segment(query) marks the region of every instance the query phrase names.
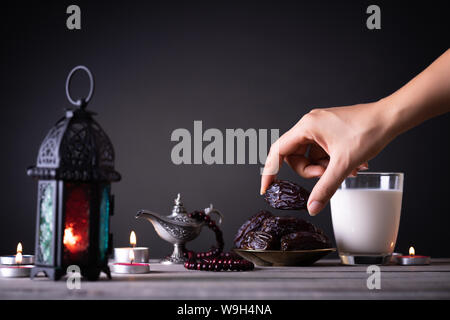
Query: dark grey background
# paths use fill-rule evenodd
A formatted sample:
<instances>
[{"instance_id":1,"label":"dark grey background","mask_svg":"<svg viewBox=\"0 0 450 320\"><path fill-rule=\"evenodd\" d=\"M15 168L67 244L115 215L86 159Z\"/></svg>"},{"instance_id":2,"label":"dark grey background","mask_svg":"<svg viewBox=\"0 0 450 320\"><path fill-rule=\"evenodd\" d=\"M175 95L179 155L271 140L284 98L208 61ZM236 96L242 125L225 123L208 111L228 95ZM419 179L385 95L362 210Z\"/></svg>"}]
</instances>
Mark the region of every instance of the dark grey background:
<instances>
[{"instance_id":1,"label":"dark grey background","mask_svg":"<svg viewBox=\"0 0 450 320\"><path fill-rule=\"evenodd\" d=\"M26 176L25 169L35 162L39 146L46 133L69 105L64 94L65 79L71 68L79 64L86 64L96 76L96 91L89 108L100 114L97 118L114 143L116 154L116 166L124 179L112 187L116 196L116 214L111 221L116 246L127 244L130 229L136 230L139 244L149 246L153 258L169 253L170 246L159 239L149 222L134 220L137 209L145 208L168 214L177 191L181 192L188 210L203 208L211 202L225 214L224 229L226 248L230 248L234 234L243 221L259 209L268 208L259 195L259 165L173 165L170 159L172 130L187 127L192 133L194 120L202 120L205 128L279 128L282 133L313 107L327 107L374 101L393 92L422 70L449 47L448 16L442 3L430 2L418 6L408 2L376 2L382 8L382 30L370 31L366 28L366 7L373 2L327 1L278 1L271 3L259 1L187 1L183 3L143 1L76 1L82 10L82 31L66 30L66 8L72 1L26 3L21 0L20 5L2 5L1 16L1 148L0 254L12 253L18 241L22 241L28 254L34 249L36 183ZM405 253L411 244L421 253L437 257L450 256L449 235L449 114L427 122L398 138L370 163L372 171L403 171L406 175L403 209L397 248ZM305 213L298 214L320 226L332 237L331 217L328 208L313 219ZM206 230L190 247L197 250L209 248L215 238ZM314 183L297 177L289 168L283 168L280 176L300 183L310 188ZM81 94L88 88L80 75L74 82L74 92Z\"/></svg>"}]
</instances>

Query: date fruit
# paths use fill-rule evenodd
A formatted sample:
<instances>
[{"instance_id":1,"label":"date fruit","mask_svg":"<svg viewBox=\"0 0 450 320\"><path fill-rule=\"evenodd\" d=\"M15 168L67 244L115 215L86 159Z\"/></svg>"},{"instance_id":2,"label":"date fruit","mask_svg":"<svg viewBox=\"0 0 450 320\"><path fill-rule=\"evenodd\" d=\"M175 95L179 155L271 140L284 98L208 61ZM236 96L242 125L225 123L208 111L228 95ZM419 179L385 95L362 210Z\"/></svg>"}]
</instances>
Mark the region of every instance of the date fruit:
<instances>
[{"instance_id":1,"label":"date fruit","mask_svg":"<svg viewBox=\"0 0 450 320\"><path fill-rule=\"evenodd\" d=\"M269 234L261 231L253 231L248 233L247 233L242 243L242 248L249 250L279 250L279 241Z\"/></svg>"},{"instance_id":2,"label":"date fruit","mask_svg":"<svg viewBox=\"0 0 450 320\"><path fill-rule=\"evenodd\" d=\"M285 251L294 250L306 250L321 249L330 248L331 244L328 238L322 233L318 233L308 232L303 231L301 232L291 233L286 235L281 238L281 250Z\"/></svg>"},{"instance_id":3,"label":"date fruit","mask_svg":"<svg viewBox=\"0 0 450 320\"><path fill-rule=\"evenodd\" d=\"M277 180L271 184L264 195L264 199L267 201L270 206L276 209L287 210L301 210L307 208L307 203L310 193L309 191L298 185L292 182L285 180Z\"/></svg>"},{"instance_id":4,"label":"date fruit","mask_svg":"<svg viewBox=\"0 0 450 320\"><path fill-rule=\"evenodd\" d=\"M316 230L315 226L305 220L296 217L288 216L272 216L266 218L263 223L260 230L269 234L279 239L283 236L287 234L300 231L304 231L315 232Z\"/></svg>"},{"instance_id":5,"label":"date fruit","mask_svg":"<svg viewBox=\"0 0 450 320\"><path fill-rule=\"evenodd\" d=\"M261 211L254 215L245 222L239 229L234 239L234 243L237 248L241 248L242 241L243 241L246 234L252 231L254 231L259 230L265 219L272 216L273 215L269 212L264 210L261 210Z\"/></svg>"}]
</instances>

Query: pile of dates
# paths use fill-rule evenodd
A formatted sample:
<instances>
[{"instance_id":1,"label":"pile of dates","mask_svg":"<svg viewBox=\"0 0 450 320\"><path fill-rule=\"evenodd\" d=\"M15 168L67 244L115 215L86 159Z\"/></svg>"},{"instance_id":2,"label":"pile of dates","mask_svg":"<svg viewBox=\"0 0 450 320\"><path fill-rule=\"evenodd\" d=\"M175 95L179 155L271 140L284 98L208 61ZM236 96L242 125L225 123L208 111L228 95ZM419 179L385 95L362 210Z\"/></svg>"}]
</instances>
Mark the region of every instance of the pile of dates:
<instances>
[{"instance_id":1,"label":"pile of dates","mask_svg":"<svg viewBox=\"0 0 450 320\"><path fill-rule=\"evenodd\" d=\"M262 210L253 216L242 225L235 236L234 243L236 248L255 250L281 250L285 251L296 250L304 250L323 249L331 247L331 242L321 229L315 226L311 223L303 219L291 216L275 216L268 211ZM274 208L284 210L297 210L306 209L306 205L309 197L309 192L305 189L292 182L280 180L282 181L275 181L267 190L264 196L265 200Z\"/></svg>"},{"instance_id":2,"label":"pile of dates","mask_svg":"<svg viewBox=\"0 0 450 320\"><path fill-rule=\"evenodd\" d=\"M289 216L275 216L267 211L260 211L244 223L240 228L234 240L235 248L255 250L281 250L285 251L296 250L309 250L330 248L331 244L328 238L322 230L305 220L300 218Z\"/></svg>"}]
</instances>

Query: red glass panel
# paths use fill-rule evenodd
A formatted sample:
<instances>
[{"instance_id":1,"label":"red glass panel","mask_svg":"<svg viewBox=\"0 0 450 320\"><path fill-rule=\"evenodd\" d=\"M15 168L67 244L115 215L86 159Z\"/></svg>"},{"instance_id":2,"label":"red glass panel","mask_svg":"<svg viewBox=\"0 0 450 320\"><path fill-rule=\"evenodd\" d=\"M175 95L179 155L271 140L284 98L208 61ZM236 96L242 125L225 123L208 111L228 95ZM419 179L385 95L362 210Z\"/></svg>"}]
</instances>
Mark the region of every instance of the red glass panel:
<instances>
[{"instance_id":1,"label":"red glass panel","mask_svg":"<svg viewBox=\"0 0 450 320\"><path fill-rule=\"evenodd\" d=\"M87 263L88 256L89 236L90 192L90 184L81 184L65 183L65 225L63 238L64 250L64 264L83 264Z\"/></svg>"}]
</instances>

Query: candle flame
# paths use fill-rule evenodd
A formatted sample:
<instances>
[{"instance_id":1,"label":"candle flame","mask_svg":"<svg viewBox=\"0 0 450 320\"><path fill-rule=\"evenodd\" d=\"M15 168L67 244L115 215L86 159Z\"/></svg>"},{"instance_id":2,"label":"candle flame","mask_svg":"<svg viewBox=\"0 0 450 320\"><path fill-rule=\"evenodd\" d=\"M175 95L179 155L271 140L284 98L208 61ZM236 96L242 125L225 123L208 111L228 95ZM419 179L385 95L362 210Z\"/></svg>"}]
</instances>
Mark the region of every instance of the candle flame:
<instances>
[{"instance_id":1,"label":"candle flame","mask_svg":"<svg viewBox=\"0 0 450 320\"><path fill-rule=\"evenodd\" d=\"M129 253L129 257L131 265L133 263L135 258L134 254L134 250L130 250Z\"/></svg>"},{"instance_id":2,"label":"candle flame","mask_svg":"<svg viewBox=\"0 0 450 320\"><path fill-rule=\"evenodd\" d=\"M19 242L17 246L17 253L15 259L16 264L21 264L22 262L22 257L23 259L22 252L22 244Z\"/></svg>"},{"instance_id":3,"label":"candle flame","mask_svg":"<svg viewBox=\"0 0 450 320\"><path fill-rule=\"evenodd\" d=\"M80 238L80 236L75 236L73 233L73 227L69 227L64 230L64 236L63 241L64 245L69 246L75 246L76 244Z\"/></svg>"},{"instance_id":4,"label":"candle flame","mask_svg":"<svg viewBox=\"0 0 450 320\"><path fill-rule=\"evenodd\" d=\"M415 251L414 247L411 246L409 249L409 254L410 256L414 256L415 255Z\"/></svg>"},{"instance_id":5,"label":"candle flame","mask_svg":"<svg viewBox=\"0 0 450 320\"><path fill-rule=\"evenodd\" d=\"M134 231L133 230L130 234L130 244L134 247L135 247L137 242L136 237L136 235Z\"/></svg>"},{"instance_id":6,"label":"candle flame","mask_svg":"<svg viewBox=\"0 0 450 320\"><path fill-rule=\"evenodd\" d=\"M17 264L21 264L22 262L22 253L18 252L16 255L15 259L16 263Z\"/></svg>"}]
</instances>

